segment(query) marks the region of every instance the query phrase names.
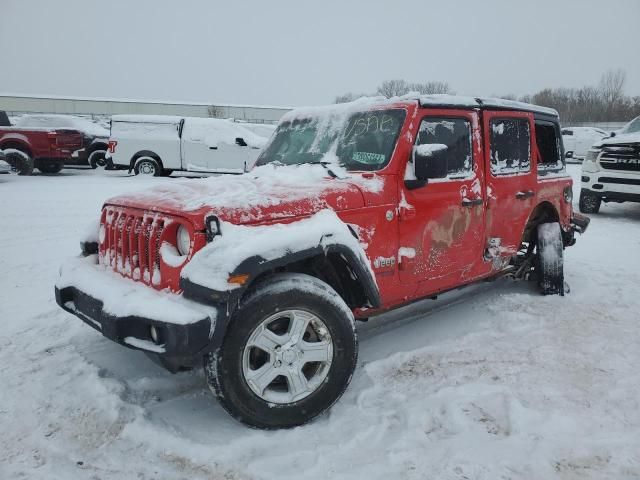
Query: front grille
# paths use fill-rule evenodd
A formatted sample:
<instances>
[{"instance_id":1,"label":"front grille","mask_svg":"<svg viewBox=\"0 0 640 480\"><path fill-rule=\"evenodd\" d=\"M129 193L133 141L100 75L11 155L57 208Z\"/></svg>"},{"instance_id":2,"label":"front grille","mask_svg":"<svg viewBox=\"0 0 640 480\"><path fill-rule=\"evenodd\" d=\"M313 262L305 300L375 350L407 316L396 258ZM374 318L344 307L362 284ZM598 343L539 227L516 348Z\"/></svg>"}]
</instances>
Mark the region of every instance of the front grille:
<instances>
[{"instance_id":1,"label":"front grille","mask_svg":"<svg viewBox=\"0 0 640 480\"><path fill-rule=\"evenodd\" d=\"M604 146L599 160L601 167L608 170L627 171L640 171L640 144L620 144L618 145Z\"/></svg>"},{"instance_id":2,"label":"front grille","mask_svg":"<svg viewBox=\"0 0 640 480\"><path fill-rule=\"evenodd\" d=\"M99 250L101 263L124 276L159 289L166 287L161 274L159 249L161 245L162 234L170 219L155 213L146 213L138 210L107 206L103 211L101 221L100 243Z\"/></svg>"},{"instance_id":3,"label":"front grille","mask_svg":"<svg viewBox=\"0 0 640 480\"><path fill-rule=\"evenodd\" d=\"M598 183L620 184L621 185L640 185L640 179L619 178L611 177L598 177Z\"/></svg>"}]
</instances>

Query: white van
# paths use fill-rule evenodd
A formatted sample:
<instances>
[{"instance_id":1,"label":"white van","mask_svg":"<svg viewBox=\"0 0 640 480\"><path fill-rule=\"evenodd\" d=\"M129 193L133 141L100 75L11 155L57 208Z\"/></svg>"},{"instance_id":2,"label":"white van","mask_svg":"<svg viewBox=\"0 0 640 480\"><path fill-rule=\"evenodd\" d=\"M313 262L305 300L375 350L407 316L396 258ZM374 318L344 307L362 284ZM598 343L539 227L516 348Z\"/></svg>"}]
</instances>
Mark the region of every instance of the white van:
<instances>
[{"instance_id":1,"label":"white van","mask_svg":"<svg viewBox=\"0 0 640 480\"><path fill-rule=\"evenodd\" d=\"M173 116L145 115L114 115L111 120L111 130L107 158L116 168L127 168L135 173L155 176L169 175L176 170L205 173L241 173L251 169L267 139L230 120Z\"/></svg>"}]
</instances>

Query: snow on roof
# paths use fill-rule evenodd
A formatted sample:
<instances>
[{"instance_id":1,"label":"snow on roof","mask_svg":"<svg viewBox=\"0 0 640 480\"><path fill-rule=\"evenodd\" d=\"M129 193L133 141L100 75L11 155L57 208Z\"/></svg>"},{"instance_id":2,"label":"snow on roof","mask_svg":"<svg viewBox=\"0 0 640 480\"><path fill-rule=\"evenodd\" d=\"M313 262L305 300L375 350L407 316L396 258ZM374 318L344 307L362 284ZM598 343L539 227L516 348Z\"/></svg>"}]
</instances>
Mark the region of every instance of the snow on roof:
<instances>
[{"instance_id":1,"label":"snow on roof","mask_svg":"<svg viewBox=\"0 0 640 480\"><path fill-rule=\"evenodd\" d=\"M125 114L120 115L113 115L110 119L114 122L148 123L165 123L169 124L174 123L179 123L184 117L180 116L160 115L143 115Z\"/></svg>"},{"instance_id":2,"label":"snow on roof","mask_svg":"<svg viewBox=\"0 0 640 480\"><path fill-rule=\"evenodd\" d=\"M315 107L301 107L288 112L280 119L281 123L303 118L325 116L344 118L347 114L365 109L374 106L380 106L396 104L404 102L413 102L418 101L422 107L445 107L502 109L521 110L550 115L558 117L558 113L555 109L521 102L504 99L441 94L422 95L416 92L412 92L405 95L388 98L379 96L373 97L361 97L351 102Z\"/></svg>"},{"instance_id":3,"label":"snow on roof","mask_svg":"<svg viewBox=\"0 0 640 480\"><path fill-rule=\"evenodd\" d=\"M72 128L85 133L99 137L109 137L109 130L86 118L74 115L52 114L24 114L17 119L15 123L15 127L29 128L33 127L48 128Z\"/></svg>"},{"instance_id":4,"label":"snow on roof","mask_svg":"<svg viewBox=\"0 0 640 480\"><path fill-rule=\"evenodd\" d=\"M549 115L558 116L558 112L554 109L546 107L510 100L497 98L483 97L472 97L441 94L435 94L431 95L421 95L419 99L421 106L436 106L451 107L455 106L473 108L500 108L530 111Z\"/></svg>"}]
</instances>

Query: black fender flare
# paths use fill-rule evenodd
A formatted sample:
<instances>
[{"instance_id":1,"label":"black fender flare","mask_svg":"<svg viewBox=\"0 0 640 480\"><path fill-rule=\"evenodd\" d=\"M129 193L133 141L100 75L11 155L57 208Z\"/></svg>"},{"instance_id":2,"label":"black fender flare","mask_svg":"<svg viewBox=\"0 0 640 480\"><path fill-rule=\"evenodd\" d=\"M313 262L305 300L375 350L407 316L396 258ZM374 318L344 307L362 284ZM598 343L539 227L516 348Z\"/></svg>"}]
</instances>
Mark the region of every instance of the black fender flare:
<instances>
[{"instance_id":1,"label":"black fender flare","mask_svg":"<svg viewBox=\"0 0 640 480\"><path fill-rule=\"evenodd\" d=\"M340 244L316 245L308 249L292 252L278 258L267 260L258 255L246 258L238 266L230 275L249 274L249 280L246 284L240 287L224 291L218 291L192 282L187 278L180 278L180 284L185 298L218 307L218 311L215 326L210 342L211 351L219 347L225 335L229 321L245 294L259 282L264 275L298 262L320 256L326 256L330 254L336 254L342 257L356 277L354 280L360 285L367 300L367 306L374 308L379 308L381 303L379 290L371 270L353 250L345 245Z\"/></svg>"}]
</instances>

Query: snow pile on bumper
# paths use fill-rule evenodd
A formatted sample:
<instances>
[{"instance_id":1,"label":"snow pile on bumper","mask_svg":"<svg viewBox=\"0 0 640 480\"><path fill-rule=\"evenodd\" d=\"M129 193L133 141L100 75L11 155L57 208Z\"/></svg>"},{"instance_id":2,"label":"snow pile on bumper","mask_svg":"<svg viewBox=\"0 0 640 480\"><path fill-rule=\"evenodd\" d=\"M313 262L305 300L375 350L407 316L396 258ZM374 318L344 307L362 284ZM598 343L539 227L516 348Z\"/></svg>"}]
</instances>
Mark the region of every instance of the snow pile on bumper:
<instances>
[{"instance_id":1,"label":"snow pile on bumper","mask_svg":"<svg viewBox=\"0 0 640 480\"><path fill-rule=\"evenodd\" d=\"M186 325L198 322L207 317L214 323L216 316L216 309L186 299L179 295L166 292L158 292L143 284L136 283L98 265L96 254L85 258L75 258L68 261L61 267L56 286L60 291L71 286L101 302L103 311L115 317L143 317L166 323L181 325Z\"/></svg>"}]
</instances>

